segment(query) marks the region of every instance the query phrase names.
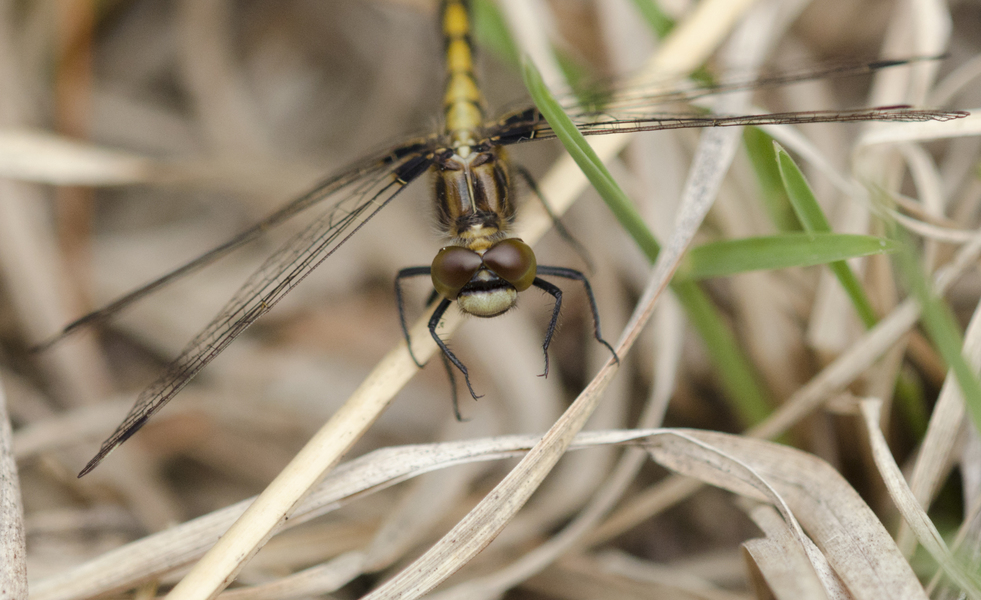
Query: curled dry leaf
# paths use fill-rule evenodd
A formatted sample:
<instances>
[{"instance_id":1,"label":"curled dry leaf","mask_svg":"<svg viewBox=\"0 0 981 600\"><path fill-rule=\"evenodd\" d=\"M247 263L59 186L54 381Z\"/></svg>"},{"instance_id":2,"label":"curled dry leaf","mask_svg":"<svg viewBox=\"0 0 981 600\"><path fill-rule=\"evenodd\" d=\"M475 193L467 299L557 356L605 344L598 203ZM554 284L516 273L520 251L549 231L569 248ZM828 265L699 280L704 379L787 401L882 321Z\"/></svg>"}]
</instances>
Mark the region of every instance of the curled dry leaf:
<instances>
[{"instance_id":1,"label":"curled dry leaf","mask_svg":"<svg viewBox=\"0 0 981 600\"><path fill-rule=\"evenodd\" d=\"M881 400L867 399L861 402L862 415L869 437L873 457L892 500L907 524L919 541L948 574L971 598L981 598L981 578L959 564L948 548L941 535L910 489L902 473L894 460L878 425L881 418Z\"/></svg>"},{"instance_id":2,"label":"curled dry leaf","mask_svg":"<svg viewBox=\"0 0 981 600\"><path fill-rule=\"evenodd\" d=\"M188 387L171 416L200 401L224 407L196 420L199 430L159 442L148 431L79 485L63 467L83 459L82 444L99 430L97 409L62 410L76 397L116 398L135 394L138 376L159 369L166 348L215 314L203 297L225 296L221 275L148 300L124 327L113 325L80 358L104 356L121 383L112 392L85 394L42 373L24 349L69 317L29 327L30 311L70 296L109 298L171 268L194 248L210 248L271 209L308 182L413 129L430 132L442 74L428 1L407 12L406 2L274 3L159 3L141 0L100 9L88 34L66 15L67 31L49 26L54 4L0 2L0 112L13 105L33 108L34 115L3 126L61 122L62 99L50 82L84 72L87 51L95 69L72 92L92 107L88 142L26 130L0 130L0 174L46 184L96 184L93 212L72 218L60 214L50 185L30 186L50 256L59 254L53 233L64 219L90 236L79 253L63 252L80 289L68 295L14 277L12 267L59 283L65 278L12 242L33 237L26 228L4 236L0 294L0 369L26 379L47 410L30 417L22 401L13 400L19 468L33 484L25 489L33 574L31 593L42 600L86 598L160 579L164 591L244 513L245 503L219 509L258 490L350 393L338 370L358 381L399 337L389 278L430 250L424 196L394 202L272 315ZM464 462L515 457L533 445L534 439L472 440L457 446L398 446L441 438L440 426L451 419L444 380L436 364L403 389L416 367L400 349L365 382L373 401L347 413L349 426L327 431L278 485L277 505L226 548L229 560L194 594L211 596L230 581L230 573L278 527L295 528L322 514L368 528L390 514L394 524L356 552L303 562L302 549L280 564L254 560L230 595L242 599L323 595L365 574L346 594L389 578L481 497L500 474L480 468L459 476L428 518L402 525L397 517L425 512L425 501L396 515L397 498L373 493L407 478ZM871 515L828 465L778 446L692 432L661 434L649 444L672 467L780 507L756 519L769 537L747 545L774 590L799 600L833 588L824 559L856 598L886 581L890 597L921 597ZM450 582L449 593L490 582L481 592L490 596L530 580L523 592L562 597L649 595L651 582L674 571L674 590L699 594L698 582L676 565L728 516L716 511L690 528L650 518L693 494L700 480L673 478L654 484L649 470L596 491L587 507L560 531L537 510L515 545L502 536ZM880 264L868 263L863 283L881 302L883 327L862 338L841 304L829 311L841 334L832 368L817 366L803 329L831 330L820 317L819 268L760 274L766 285L710 282L705 297L769 380L760 386L786 402L760 432L773 436L796 424L826 450L848 452L849 435L809 416L846 384L859 386L881 354L895 350L918 316L912 301L888 309L901 294ZM922 187L924 169L892 165L881 173L909 173L902 187L866 178L922 204L949 212L933 223L958 223L962 230L934 232L949 243L975 242L976 189L976 113L959 122L881 127L862 138L866 145L960 136L902 156L922 166L928 154L943 179ZM865 2L841 0L842 8L800 17L767 59L776 72L815 62L781 50L789 47L817 57L831 48L864 48L858 59L905 54L870 50L870 39L915 40L947 10L938 2L895 3L882 14ZM689 132L633 137L650 145L620 155L628 136L592 137L600 158L620 160L614 171L644 217L660 226L663 240L684 229L680 252L711 199L676 229L672 219L695 137ZM629 74L640 66L623 58L654 37L635 6L672 3L542 2L559 27L533 29L549 46L578 26L586 43L568 45L598 68ZM700 428L739 429L718 403L736 395L712 378L733 362L705 360L719 344L698 342L683 316L675 315L678 389L660 372L652 377L676 422ZM787 142L824 192L819 201L838 214L869 211L869 191L853 178L854 126L770 129ZM597 302L604 309L603 287L616 287L617 309L628 315L650 266L598 203L570 215L569 229L599 260ZM722 53L710 56L753 0L712 0L694 3L650 65L660 72L682 73L727 59ZM735 171L701 235L764 235L773 231L739 149ZM560 400L570 400L589 375L589 349L580 345L583 305L568 294L548 384ZM758 97L765 107L810 110L869 104L862 80L847 87L821 80ZM468 325L475 371L496 369L481 410L508 393L497 380L525 387L538 365L504 365L483 349L495 342L507 353L522 340L482 334L474 321ZM561 214L586 186L579 170L566 158L538 182L555 214ZM624 415L635 415L651 381L650 339L623 363ZM624 538L648 566L604 572L592 553L555 558L597 541L619 545ZM522 95L515 78L485 47L492 110ZM524 201L516 230L530 244L553 224L540 201ZM318 486L315 481L358 439L357 452L392 447L341 466ZM551 150L536 142L514 152L541 173ZM960 108L973 79L945 87L943 108ZM833 21L850 6L861 12L859 40ZM624 489L627 512L585 534ZM268 248L251 247L228 270L252 268L266 258ZM702 597L746 597L733 576ZM646 431L580 437L578 443L619 443ZM551 237L541 255L565 265L569 249ZM535 341L524 350L539 359L540 328L533 316L520 324ZM943 71L977 46L970 30L951 45L959 50ZM424 324L411 333L418 358L424 360L429 337ZM205 513L201 517L120 547L121 541ZM550 477L548 494L584 501ZM127 515L115 525L93 525L107 509ZM704 494L681 506L673 517L703 508ZM79 357L71 357L66 373L93 373ZM290 426L272 426L257 407L278 413ZM537 315L535 298L506 319ZM960 284L949 297L960 301L977 290ZM723 540L733 564L741 536ZM933 31L927 47L939 55L945 43ZM395 392L403 396L368 430ZM207 444L183 443L217 428ZM877 367L881 377L892 390L896 374ZM157 593L153 581L138 589L141 597ZM747 319L741 308L752 304L758 321ZM951 457L947 445L928 464ZM923 103L899 95L887 103ZM638 426L625 418L609 428ZM869 224L864 213L847 225ZM417 316L423 293L409 312Z\"/></svg>"},{"instance_id":3,"label":"curled dry leaf","mask_svg":"<svg viewBox=\"0 0 981 600\"><path fill-rule=\"evenodd\" d=\"M830 566L854 599L879 598L885 592L892 598L925 599L920 583L878 519L845 480L825 462L807 453L774 443L711 432L691 430L636 430L582 433L571 447L584 448L601 444L640 444L658 463L689 477L780 508L784 531L774 543L795 545L795 551L828 581L834 581L825 564ZM346 464L331 474L297 510L288 525L294 527L359 497L430 471L472 461L498 460L528 451L537 440L532 436L511 436L482 440L382 449ZM249 501L244 502L133 543L92 562L34 586L34 597L44 600L69 600L129 587L148 573L161 575L198 557L243 510ZM363 557L352 555L342 563L329 563L283 584L309 587L338 581L339 566L363 565ZM795 523L799 522L810 537L805 537ZM823 555L816 557L811 539ZM764 554L765 546L754 548Z\"/></svg>"},{"instance_id":4,"label":"curled dry leaf","mask_svg":"<svg viewBox=\"0 0 981 600\"><path fill-rule=\"evenodd\" d=\"M649 450L657 462L680 473L757 500L785 505L826 556L829 563L855 598L882 598L925 599L926 595L911 568L878 518L842 476L823 460L795 449L768 442L703 431L684 431L654 438Z\"/></svg>"},{"instance_id":5,"label":"curled dry leaf","mask_svg":"<svg viewBox=\"0 0 981 600\"><path fill-rule=\"evenodd\" d=\"M808 537L800 538L772 507L758 505L750 512L754 521L767 536L763 538L750 540L743 544L750 577L758 596L765 596L764 591L778 598L848 599L849 596L825 558Z\"/></svg>"}]
</instances>

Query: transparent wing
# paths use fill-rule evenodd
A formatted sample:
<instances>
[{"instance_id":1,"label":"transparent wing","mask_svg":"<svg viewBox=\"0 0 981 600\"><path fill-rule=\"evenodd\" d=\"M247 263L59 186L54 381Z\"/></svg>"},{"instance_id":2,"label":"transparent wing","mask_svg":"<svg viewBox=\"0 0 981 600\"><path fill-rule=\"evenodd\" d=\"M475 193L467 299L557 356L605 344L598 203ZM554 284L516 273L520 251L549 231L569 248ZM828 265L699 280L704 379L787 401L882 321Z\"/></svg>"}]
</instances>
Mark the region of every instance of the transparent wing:
<instances>
[{"instance_id":1,"label":"transparent wing","mask_svg":"<svg viewBox=\"0 0 981 600\"><path fill-rule=\"evenodd\" d=\"M370 157L320 184L223 245L123 297L113 303L70 324L44 347L85 325L106 318L158 288L212 262L325 199L343 193L343 197L275 253L252 275L212 322L183 351L162 376L141 394L131 412L80 474L86 474L129 437L243 331L264 314L403 189L432 165L435 137L412 140ZM665 92L652 86L635 86L593 96L596 100L566 97L564 106L584 134L591 135L699 127L882 120L899 121L947 120L967 115L957 111L923 110L900 106L851 110L753 115L712 115L696 111L672 113L652 110L667 103L685 103L708 95L775 86L831 76L855 75L923 59L865 63L838 63L814 69L749 80L734 80L712 85L691 85ZM534 106L507 113L500 121L487 127L486 145L506 145L556 136Z\"/></svg>"},{"instance_id":2,"label":"transparent wing","mask_svg":"<svg viewBox=\"0 0 981 600\"><path fill-rule=\"evenodd\" d=\"M886 68L905 66L924 61L935 61L943 57L932 56L865 62L852 60L834 61L803 69L785 71L748 77L725 75L717 82L702 82L683 79L667 87L665 81L634 82L623 84L615 82L610 85L590 86L583 94L563 96L560 101L567 111L586 110L584 105L610 103L622 109L672 104L690 104L702 98L741 91L770 89L802 82L845 78L871 74Z\"/></svg>"},{"instance_id":3,"label":"transparent wing","mask_svg":"<svg viewBox=\"0 0 981 600\"><path fill-rule=\"evenodd\" d=\"M85 315L67 325L58 333L34 347L32 351L43 351L79 329L107 320L133 303L149 295L160 288L208 265L255 239L307 209L316 205L365 179L391 173L415 156L428 151L433 142L432 138L416 138L366 158L317 184L308 192L292 200L251 227L206 253L115 300L106 306ZM350 194L340 203L347 203L358 197Z\"/></svg>"},{"instance_id":4,"label":"transparent wing","mask_svg":"<svg viewBox=\"0 0 981 600\"><path fill-rule=\"evenodd\" d=\"M687 105L703 98L741 91L770 89L802 82L844 78L871 74L883 69L927 61L934 61L943 57L914 57L910 58L867 62L848 60L831 62L807 68L747 77L727 75L715 82L698 81L688 78L676 77L638 81L633 78L602 81L586 85L583 90L573 93L557 94L556 98L567 113L587 115L597 110L627 110L640 107L648 110L653 107L671 105ZM515 118L525 121L530 107L526 102L521 102L504 111L497 122L502 125Z\"/></svg>"},{"instance_id":5,"label":"transparent wing","mask_svg":"<svg viewBox=\"0 0 981 600\"><path fill-rule=\"evenodd\" d=\"M916 62L934 60L939 57L917 57L908 59L867 62L837 62L811 69L775 74L753 79L733 79L708 85L686 82L668 91L663 91L664 81L611 87L577 96L567 95L559 98L563 108L584 135L592 135L689 128L752 125L866 121L943 121L967 116L964 112L913 108L909 106L889 106L846 110L776 113L761 115L713 115L693 108L674 112L663 109L668 104L687 104L706 96L781 86L798 82L868 74L885 68L906 65ZM554 134L542 115L532 105L505 113L487 132L491 143L507 145L538 139L554 139Z\"/></svg>"},{"instance_id":6,"label":"transparent wing","mask_svg":"<svg viewBox=\"0 0 981 600\"><path fill-rule=\"evenodd\" d=\"M834 111L787 112L751 115L718 115L699 113L645 113L641 110L626 112L590 113L591 120L583 122L581 115L573 115L573 120L584 135L599 135L690 128L769 125L774 124L806 124L836 122L881 121L910 122L935 121L946 121L967 116L968 112L931 109L918 109L903 105ZM556 135L540 115L535 122L525 124L523 131L518 126L506 136L502 136L502 143L515 143L537 139L552 139Z\"/></svg>"},{"instance_id":7,"label":"transparent wing","mask_svg":"<svg viewBox=\"0 0 981 600\"><path fill-rule=\"evenodd\" d=\"M266 225L279 222L325 197L325 189L349 188L345 196L272 254L246 282L207 327L196 336L158 379L141 393L128 415L79 475L83 476L93 469L113 450L129 438L239 335L280 300L410 183L426 171L434 160L428 147L401 146L383 165L361 167L348 171L328 181L341 183L329 183L292 202L263 221ZM260 230L262 223L248 231Z\"/></svg>"}]
</instances>

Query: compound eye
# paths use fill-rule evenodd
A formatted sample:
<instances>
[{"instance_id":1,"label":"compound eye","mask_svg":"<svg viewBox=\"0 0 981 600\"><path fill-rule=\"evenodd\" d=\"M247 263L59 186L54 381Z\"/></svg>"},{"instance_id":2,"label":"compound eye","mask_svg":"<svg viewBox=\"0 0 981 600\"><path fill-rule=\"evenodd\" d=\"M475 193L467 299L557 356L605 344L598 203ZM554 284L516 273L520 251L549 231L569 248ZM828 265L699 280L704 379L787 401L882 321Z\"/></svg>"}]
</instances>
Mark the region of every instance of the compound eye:
<instances>
[{"instance_id":1,"label":"compound eye","mask_svg":"<svg viewBox=\"0 0 981 600\"><path fill-rule=\"evenodd\" d=\"M457 246L449 246L441 249L433 260L431 268L431 276L434 287L439 294L448 300L455 300L460 291L473 277L481 267L482 263L480 255L469 249Z\"/></svg>"},{"instance_id":2,"label":"compound eye","mask_svg":"<svg viewBox=\"0 0 981 600\"><path fill-rule=\"evenodd\" d=\"M526 290L532 285L537 273L537 262L533 250L521 240L516 238L503 240L492 247L483 255L484 265L495 274L509 283L519 292Z\"/></svg>"}]
</instances>

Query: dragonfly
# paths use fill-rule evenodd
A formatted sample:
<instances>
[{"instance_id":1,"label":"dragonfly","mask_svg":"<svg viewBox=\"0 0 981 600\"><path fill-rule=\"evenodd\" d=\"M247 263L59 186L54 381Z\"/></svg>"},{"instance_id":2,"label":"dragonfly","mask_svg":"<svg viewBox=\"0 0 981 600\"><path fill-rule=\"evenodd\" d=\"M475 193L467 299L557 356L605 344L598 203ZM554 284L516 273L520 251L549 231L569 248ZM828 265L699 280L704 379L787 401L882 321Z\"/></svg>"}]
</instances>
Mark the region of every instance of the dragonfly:
<instances>
[{"instance_id":1,"label":"dragonfly","mask_svg":"<svg viewBox=\"0 0 981 600\"><path fill-rule=\"evenodd\" d=\"M465 314L490 319L514 308L519 293L534 287L552 296L554 304L543 342L546 375L549 348L561 310L562 288L544 278L570 279L584 286L592 314L594 338L617 356L602 336L596 306L587 276L572 268L538 265L533 249L510 233L518 211L507 146L557 137L534 105L512 110L490 121L475 73L469 0L442 0L439 15L445 50L445 88L440 131L406 139L365 157L320 182L225 243L70 324L36 349L44 349L82 328L103 321L164 286L219 259L296 216L318 207L322 211L262 263L214 318L139 397L123 421L78 475L82 478L135 433L209 363L398 196L410 184L428 175L434 183L434 203L437 226L447 240L430 265L404 268L397 274L395 290L402 329L408 343L401 289L403 279L429 276L438 303L427 326L452 377L451 366L462 374L471 395L477 398L466 367L438 335L439 322L454 301ZM642 91L639 87L600 108L567 97L563 106L585 136L703 127L867 121L942 121L967 116L964 112L891 106L838 111L791 112L749 115L712 115L693 109L681 112L660 112L656 109L670 103L688 103L705 96L838 75L865 73L910 61L881 61L873 63L837 64L810 71L661 92Z\"/></svg>"}]
</instances>

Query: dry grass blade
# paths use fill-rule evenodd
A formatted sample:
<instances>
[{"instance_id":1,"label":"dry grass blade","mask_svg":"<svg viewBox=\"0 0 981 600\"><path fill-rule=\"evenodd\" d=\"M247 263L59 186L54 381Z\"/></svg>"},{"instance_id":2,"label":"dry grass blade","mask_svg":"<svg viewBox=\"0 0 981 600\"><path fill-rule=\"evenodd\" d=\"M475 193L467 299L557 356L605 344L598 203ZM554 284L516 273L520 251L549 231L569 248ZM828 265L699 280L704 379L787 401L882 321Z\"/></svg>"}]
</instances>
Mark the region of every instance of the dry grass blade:
<instances>
[{"instance_id":1,"label":"dry grass blade","mask_svg":"<svg viewBox=\"0 0 981 600\"><path fill-rule=\"evenodd\" d=\"M958 435L965 424L966 412L963 395L954 377L947 377L933 411L921 450L914 465L909 485L920 506L928 507L932 502L954 457ZM981 305L975 311L968 325L965 336L964 351L965 356L976 370L981 367ZM909 555L915 546L908 524L904 524L898 537L900 546Z\"/></svg>"},{"instance_id":2,"label":"dry grass blade","mask_svg":"<svg viewBox=\"0 0 981 600\"><path fill-rule=\"evenodd\" d=\"M105 553L92 561L32 585L32 597L38 600L69 600L88 597L130 587L149 577L159 577L193 561L206 552L215 542L245 511L255 499L248 499ZM539 440L539 436L505 436L491 439L477 439L439 444L384 448L344 464L329 474L296 509L286 526L292 528L339 508L346 503L431 471L465 463L502 459L520 455L531 449ZM574 443L575 447L625 443L652 432L629 430L583 434ZM350 561L340 564L350 566Z\"/></svg>"},{"instance_id":3,"label":"dry grass blade","mask_svg":"<svg viewBox=\"0 0 981 600\"><path fill-rule=\"evenodd\" d=\"M417 597L430 591L469 561L494 538L513 517L545 478L592 413L615 372L616 363L611 359L536 446L485 499L423 556L372 593L367 598ZM675 233L670 242L659 256L650 280L615 350L619 356L625 356L653 312L654 304L666 288L683 254L716 196L721 179L733 156L735 140L729 132L708 131L703 151L697 155L676 221ZM728 145L725 138L733 138Z\"/></svg>"},{"instance_id":4,"label":"dry grass blade","mask_svg":"<svg viewBox=\"0 0 981 600\"><path fill-rule=\"evenodd\" d=\"M528 499L568 447L574 436L583 426L598 402L604 389L615 373L615 364L612 358L562 417L542 438L500 484L445 536L410 566L367 596L366 598L418 597L430 591L464 565L490 543ZM630 347L617 344L618 353Z\"/></svg>"},{"instance_id":5,"label":"dry grass blade","mask_svg":"<svg viewBox=\"0 0 981 600\"><path fill-rule=\"evenodd\" d=\"M981 598L981 582L976 573L972 574L961 566L947 547L941 535L909 488L901 471L895 462L879 427L881 419L881 400L868 399L861 402L861 409L875 462L894 503L917 538L952 579L958 583L964 593L973 599Z\"/></svg>"},{"instance_id":6,"label":"dry grass blade","mask_svg":"<svg viewBox=\"0 0 981 600\"><path fill-rule=\"evenodd\" d=\"M293 512L327 471L336 465L343 456L377 418L399 390L418 370L403 341L399 346L387 355L353 395L325 426L321 428L278 476L171 593L172 598L211 598L231 582L236 574ZM426 335L428 317L423 317L411 330L416 357L424 362L436 352L436 344ZM455 310L446 320L452 329L459 317Z\"/></svg>"},{"instance_id":7,"label":"dry grass blade","mask_svg":"<svg viewBox=\"0 0 981 600\"><path fill-rule=\"evenodd\" d=\"M763 538L750 540L744 543L745 557L749 565L749 571L758 596L771 595L776 598L805 598L819 600L830 598L848 598L847 593L818 549L813 547L813 542L808 538L801 539L794 534L788 524L770 507L762 505L753 509L751 514L754 521L767 536Z\"/></svg>"},{"instance_id":8,"label":"dry grass blade","mask_svg":"<svg viewBox=\"0 0 981 600\"><path fill-rule=\"evenodd\" d=\"M27 575L27 557L23 507L21 500L20 484L13 451L12 434L9 416L7 412L3 382L0 379L0 600L19 600L27 597L28 588Z\"/></svg>"},{"instance_id":9,"label":"dry grass blade","mask_svg":"<svg viewBox=\"0 0 981 600\"><path fill-rule=\"evenodd\" d=\"M746 594L731 592L706 580L677 569L670 568L648 561L642 561L625 552L606 551L596 554L596 562L603 572L613 575L620 575L631 581L642 582L649 586L653 586L663 594L673 593L702 600L746 600L751 597ZM574 562L574 558L567 562Z\"/></svg>"},{"instance_id":10,"label":"dry grass blade","mask_svg":"<svg viewBox=\"0 0 981 600\"><path fill-rule=\"evenodd\" d=\"M919 308L915 301L907 300L898 306L876 326L859 339L846 351L800 388L766 420L746 433L751 437L770 438L782 435L859 377L915 325L919 315ZM692 494L699 487L690 481L669 479L632 498L592 535L591 543L617 536L653 514L659 513ZM981 254L981 237L963 247L951 263L937 274L935 292L941 295Z\"/></svg>"},{"instance_id":11,"label":"dry grass blade","mask_svg":"<svg viewBox=\"0 0 981 600\"><path fill-rule=\"evenodd\" d=\"M8 129L0 132L0 176L19 180L59 185L96 185L101 186L124 185L151 181L159 176L160 166L152 160L132 154L106 149L56 136L46 132Z\"/></svg>"},{"instance_id":12,"label":"dry grass blade","mask_svg":"<svg viewBox=\"0 0 981 600\"><path fill-rule=\"evenodd\" d=\"M673 433L653 439L649 450L658 462L680 473L751 498L776 504L793 530L795 518L807 530L853 597L857 599L891 598L922 599L927 598L914 573L877 517L848 483L828 464L812 455L772 443L709 432L692 431Z\"/></svg>"},{"instance_id":13,"label":"dry grass blade","mask_svg":"<svg viewBox=\"0 0 981 600\"><path fill-rule=\"evenodd\" d=\"M715 243L784 235L795 227L765 171L767 136L748 131L742 147L726 133L687 130L589 138L645 224L667 243L656 272L607 209L592 197L565 212L588 185L577 168L556 143L539 139L506 147L513 167L525 167L583 251L603 330L611 341L624 331L618 368L590 341L589 307L578 284L566 285L548 380L536 376L551 297L529 293L502 319L466 321L452 344L485 399L458 407L469 423L454 422L445 377L436 360L420 373L402 345L390 278L400 268L429 264L440 243L431 232L432 188L417 180L230 347L100 469L80 481L72 473L151 376L192 337L266 257L338 200L334 195L200 272L155 291L104 325L40 356L26 350L59 326L234 236L321 177L351 172L354 202L371 183L350 161L435 130L442 90L441 52L433 21L440 0L207 2L37 3L0 0L0 261L0 362L26 519L3 516L2 524L23 523L34 600L77 600L118 595L259 600L276 598L429 596L443 600L695 597L707 599L925 597L905 558L876 520L896 514L868 448L935 555L970 560L977 547L980 444L965 432L963 405L930 341L916 329L920 314L888 258L850 261L879 325L860 325L823 266L790 268L700 281L701 305L680 294L656 300L688 241ZM490 118L527 104L508 46L538 47L537 64L551 63L550 85L562 77L613 98L608 113L673 113L682 106L652 106L648 93L756 78L755 61L735 51L742 41L767 46L761 75L793 83L752 91L752 108L715 105L727 113L839 112L865 106L905 104L949 110L978 106L979 49L971 3L808 1L472 0L481 83ZM966 330L965 359L977 344L981 137L976 113L952 123L785 125L765 129L795 156L836 233L881 236L890 217L912 233L920 264ZM582 268L574 256L536 199L519 198L517 236L534 245L540 265ZM951 55L843 77L836 65L944 53ZM414 322L430 286L422 278L404 287L406 315ZM894 467L916 460L911 488L936 524L910 503ZM728 367L738 362L760 401L749 412ZM426 315L411 331L415 357L433 356ZM883 398L882 418L859 414L855 397ZM942 594L974 589L940 571ZM62 209L73 196L92 198L88 213ZM942 545L956 526L970 548ZM818 66L833 79L793 78ZM453 312L438 331L446 338L460 321ZM512 172L516 197L530 188ZM702 434L696 430L743 431L741 436ZM782 446L746 438L779 435ZM65 190L61 184L92 184L93 190ZM721 97L698 97L699 112ZM653 430L664 421L686 430ZM712 312L718 336L703 325ZM665 473L652 454L680 474Z\"/></svg>"},{"instance_id":14,"label":"dry grass blade","mask_svg":"<svg viewBox=\"0 0 981 600\"><path fill-rule=\"evenodd\" d=\"M225 600L280 600L288 598L300 598L320 595L338 590L365 571L365 554L358 552L353 552L342 555L327 563L302 571L267 584L262 584L237 590L225 591L219 597Z\"/></svg>"},{"instance_id":15,"label":"dry grass blade","mask_svg":"<svg viewBox=\"0 0 981 600\"><path fill-rule=\"evenodd\" d=\"M406 349L398 348L386 358L355 395L318 433L220 541L172 591L170 597L176 599L211 598L232 581L234 575L271 535L327 470L333 467L387 405L389 401L414 372ZM539 453L532 451L498 487L507 494L491 494L500 510L489 503L486 507L488 522L474 509L472 522L465 519L444 538L457 546L456 531L482 531L483 535L475 535L469 549L459 552L455 561L446 561L446 549L435 545L421 560L433 565L416 589L428 591L469 560L499 532L547 474L592 412L605 386L612 377L614 363L610 361L557 424L543 437ZM654 300L664 288L701 220L714 198L714 188L701 178L694 182L701 187L699 209L678 217L684 224L660 260L661 270L655 271L654 284L648 288L648 303L637 313L623 343L617 346L625 354L651 312ZM699 30L707 16L675 34L674 39L706 39L705 32ZM556 215L564 210L562 195L547 192ZM436 349L428 338L423 349L413 349L424 362ZM413 339L425 339L424 330L427 319L423 317L413 329ZM677 61L676 50L664 50L661 58L651 64ZM543 231L525 231L520 236L533 244ZM387 584L388 588L416 586L397 577ZM382 587L373 594L379 598L391 593ZM738 12L731 9L726 12L734 18ZM716 175L715 187L722 177Z\"/></svg>"}]
</instances>

